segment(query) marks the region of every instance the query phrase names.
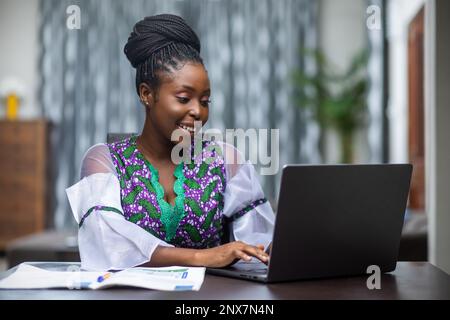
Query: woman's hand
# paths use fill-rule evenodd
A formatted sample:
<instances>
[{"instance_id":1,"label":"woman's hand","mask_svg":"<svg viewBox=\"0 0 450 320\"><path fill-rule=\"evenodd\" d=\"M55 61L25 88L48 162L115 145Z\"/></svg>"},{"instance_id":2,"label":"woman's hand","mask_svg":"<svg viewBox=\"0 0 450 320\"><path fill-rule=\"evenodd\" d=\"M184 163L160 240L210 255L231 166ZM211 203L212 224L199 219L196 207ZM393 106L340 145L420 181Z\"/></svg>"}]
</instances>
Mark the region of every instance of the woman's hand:
<instances>
[{"instance_id":1,"label":"woman's hand","mask_svg":"<svg viewBox=\"0 0 450 320\"><path fill-rule=\"evenodd\" d=\"M264 245L259 245L255 246L249 245L241 241L235 241L217 247L199 250L197 251L196 256L197 265L201 265L207 267L214 267L218 268L227 266L233 264L239 260L242 259L246 261L250 261L252 257L256 258L267 264L269 258L268 254L264 252Z\"/></svg>"}]
</instances>

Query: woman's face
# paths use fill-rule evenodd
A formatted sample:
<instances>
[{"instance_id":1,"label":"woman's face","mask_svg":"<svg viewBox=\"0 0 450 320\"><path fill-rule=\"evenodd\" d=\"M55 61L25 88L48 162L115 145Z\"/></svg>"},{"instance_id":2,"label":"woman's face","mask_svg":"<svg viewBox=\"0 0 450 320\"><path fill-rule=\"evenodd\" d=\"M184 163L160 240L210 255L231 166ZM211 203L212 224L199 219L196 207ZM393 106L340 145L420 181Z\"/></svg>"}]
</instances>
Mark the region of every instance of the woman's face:
<instances>
[{"instance_id":1,"label":"woman's face","mask_svg":"<svg viewBox=\"0 0 450 320\"><path fill-rule=\"evenodd\" d=\"M160 78L161 80L156 99L153 94L149 97L148 120L152 122L154 128L158 130L163 136L170 140L173 131L180 128L187 131L193 136L194 121L201 121L202 126L207 122L209 113L210 85L209 79L206 71L203 65L195 63L186 63L181 69L172 71L170 74L162 74Z\"/></svg>"}]
</instances>

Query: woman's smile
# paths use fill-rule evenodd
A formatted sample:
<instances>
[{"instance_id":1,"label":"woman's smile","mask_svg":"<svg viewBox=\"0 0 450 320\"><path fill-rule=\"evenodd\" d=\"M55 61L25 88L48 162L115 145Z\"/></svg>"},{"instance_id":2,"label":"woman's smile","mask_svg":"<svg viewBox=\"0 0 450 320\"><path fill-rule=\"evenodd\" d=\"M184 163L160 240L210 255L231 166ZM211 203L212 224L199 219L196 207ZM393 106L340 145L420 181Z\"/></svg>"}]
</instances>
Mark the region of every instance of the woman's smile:
<instances>
[{"instance_id":1,"label":"woman's smile","mask_svg":"<svg viewBox=\"0 0 450 320\"><path fill-rule=\"evenodd\" d=\"M192 136L195 132L195 129L193 123L192 125L178 124L177 125L178 127L189 132Z\"/></svg>"}]
</instances>

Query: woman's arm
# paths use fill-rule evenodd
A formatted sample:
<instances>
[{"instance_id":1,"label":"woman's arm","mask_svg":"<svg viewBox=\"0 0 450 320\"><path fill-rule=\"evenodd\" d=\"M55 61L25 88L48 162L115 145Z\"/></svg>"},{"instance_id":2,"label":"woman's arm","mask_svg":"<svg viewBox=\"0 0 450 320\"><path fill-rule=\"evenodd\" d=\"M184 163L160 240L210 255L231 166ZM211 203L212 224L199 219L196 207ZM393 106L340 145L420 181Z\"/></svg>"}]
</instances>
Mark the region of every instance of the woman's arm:
<instances>
[{"instance_id":1,"label":"woman's arm","mask_svg":"<svg viewBox=\"0 0 450 320\"><path fill-rule=\"evenodd\" d=\"M178 265L183 266L221 267L224 267L232 264L240 259L250 261L252 256L267 264L268 261L268 254L264 252L264 245L251 246L241 241L235 241L214 248L202 249L191 249L159 246L154 250L150 261L140 266L143 267L158 267Z\"/></svg>"},{"instance_id":2,"label":"woman's arm","mask_svg":"<svg viewBox=\"0 0 450 320\"><path fill-rule=\"evenodd\" d=\"M265 196L259 181L258 176L251 162L245 160L244 156L233 145L218 142L223 151L226 165L227 181L224 197L224 204L223 215L231 219L230 223L230 240L239 240L252 245L263 244L267 249L271 241L273 233L275 216L269 201L265 200Z\"/></svg>"}]
</instances>

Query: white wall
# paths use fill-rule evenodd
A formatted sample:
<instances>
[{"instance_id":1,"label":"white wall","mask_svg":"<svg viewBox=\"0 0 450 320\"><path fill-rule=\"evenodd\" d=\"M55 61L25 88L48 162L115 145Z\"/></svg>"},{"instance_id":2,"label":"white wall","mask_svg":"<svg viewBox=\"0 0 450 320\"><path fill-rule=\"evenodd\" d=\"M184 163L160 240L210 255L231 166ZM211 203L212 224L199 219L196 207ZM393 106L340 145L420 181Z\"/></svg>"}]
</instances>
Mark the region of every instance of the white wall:
<instances>
[{"instance_id":1,"label":"white wall","mask_svg":"<svg viewBox=\"0 0 450 320\"><path fill-rule=\"evenodd\" d=\"M24 99L19 110L19 117L24 118L32 118L40 115L37 94L39 78L38 69L39 48L38 41L39 14L38 9L38 0L0 0L0 41L1 45L0 56L0 84L4 79L12 77L20 81L24 88ZM5 108L3 102L0 106L0 117L3 118L5 113Z\"/></svg>"},{"instance_id":2,"label":"white wall","mask_svg":"<svg viewBox=\"0 0 450 320\"><path fill-rule=\"evenodd\" d=\"M352 57L361 50L367 46L366 21L366 11L367 4L365 0L321 0L319 7L319 46L333 66L339 71L345 70L348 66ZM364 162L368 161L368 153L367 134L366 130L362 130L355 135L355 162ZM338 138L335 133L329 132L327 136L327 144L328 162L332 163L340 161L340 143Z\"/></svg>"},{"instance_id":3,"label":"white wall","mask_svg":"<svg viewBox=\"0 0 450 320\"><path fill-rule=\"evenodd\" d=\"M450 23L449 19L450 9L450 2L446 0L427 0L425 11L425 125L426 203L429 225L429 261L446 272L450 274L450 139L450 62L448 58L450 54Z\"/></svg>"},{"instance_id":4,"label":"white wall","mask_svg":"<svg viewBox=\"0 0 450 320\"><path fill-rule=\"evenodd\" d=\"M367 45L367 40L365 26L365 16L366 0L321 0L319 8L319 45L324 51L331 62L337 66L339 70L344 70L348 65L352 56Z\"/></svg>"},{"instance_id":5,"label":"white wall","mask_svg":"<svg viewBox=\"0 0 450 320\"><path fill-rule=\"evenodd\" d=\"M410 22L424 4L426 0L391 0L387 2L387 35L389 43L389 98L388 102L389 136L389 146L390 161L395 163L408 161L408 97L407 87L408 83L407 72L407 50L408 26Z\"/></svg>"}]
</instances>

